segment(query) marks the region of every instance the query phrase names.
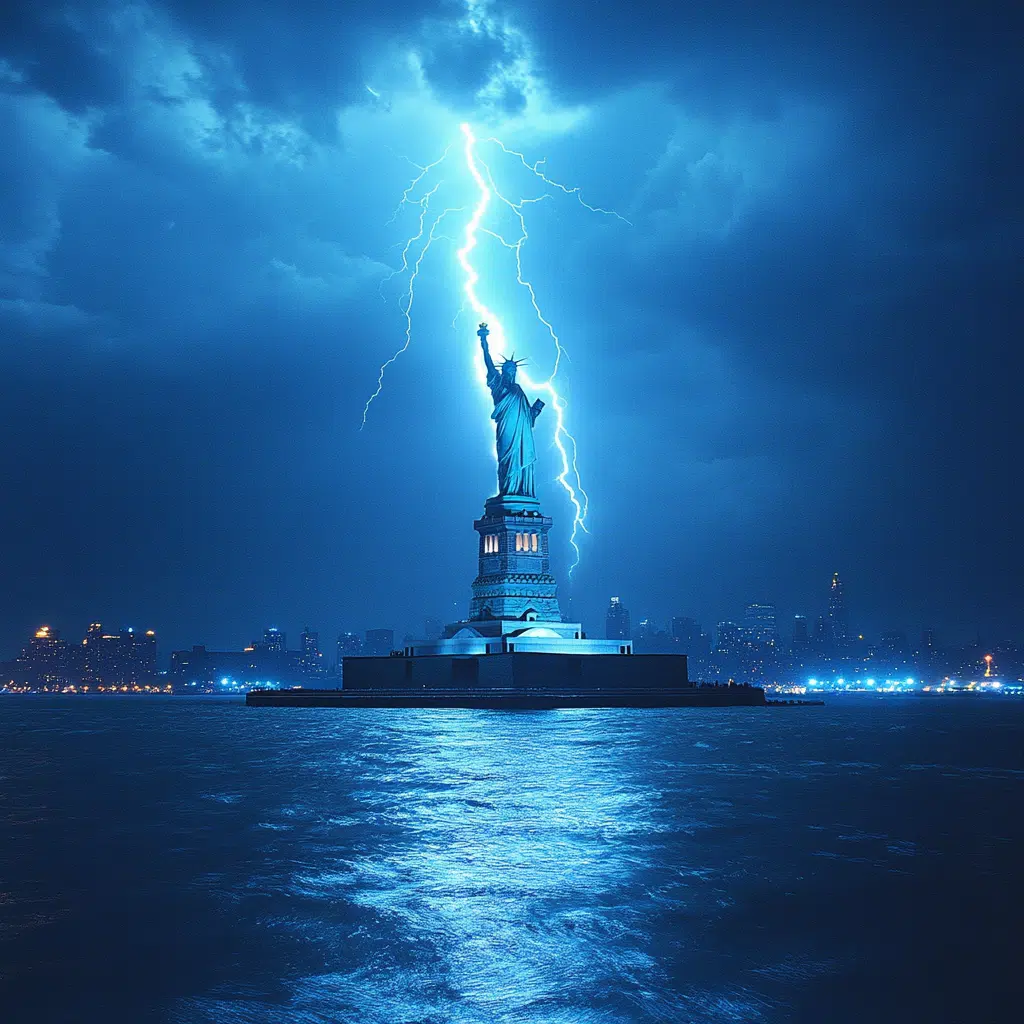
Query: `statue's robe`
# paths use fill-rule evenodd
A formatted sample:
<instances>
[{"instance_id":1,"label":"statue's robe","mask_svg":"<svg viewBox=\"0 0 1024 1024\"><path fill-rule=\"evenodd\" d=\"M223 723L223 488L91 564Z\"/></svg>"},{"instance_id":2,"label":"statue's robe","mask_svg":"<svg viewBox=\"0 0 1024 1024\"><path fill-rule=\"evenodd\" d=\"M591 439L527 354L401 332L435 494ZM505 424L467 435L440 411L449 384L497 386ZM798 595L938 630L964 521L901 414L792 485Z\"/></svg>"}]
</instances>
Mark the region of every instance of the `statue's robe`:
<instances>
[{"instance_id":1,"label":"statue's robe","mask_svg":"<svg viewBox=\"0 0 1024 1024\"><path fill-rule=\"evenodd\" d=\"M491 416L496 425L496 442L498 465L498 494L535 497L534 468L536 457L533 433L533 425L536 415L518 383L511 383L496 369L488 372L487 383L494 401L494 409Z\"/></svg>"}]
</instances>

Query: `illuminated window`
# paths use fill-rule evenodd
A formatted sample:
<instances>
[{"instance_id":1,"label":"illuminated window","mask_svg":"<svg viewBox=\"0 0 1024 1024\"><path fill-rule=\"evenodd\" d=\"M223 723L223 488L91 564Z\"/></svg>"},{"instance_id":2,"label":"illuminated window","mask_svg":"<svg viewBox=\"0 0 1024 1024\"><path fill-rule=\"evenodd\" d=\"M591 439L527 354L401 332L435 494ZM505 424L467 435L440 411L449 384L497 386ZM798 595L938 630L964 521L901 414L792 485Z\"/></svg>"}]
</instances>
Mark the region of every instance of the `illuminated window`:
<instances>
[{"instance_id":1,"label":"illuminated window","mask_svg":"<svg viewBox=\"0 0 1024 1024\"><path fill-rule=\"evenodd\" d=\"M522 550L522 545L523 535L520 533L516 533L516 550L517 552Z\"/></svg>"},{"instance_id":2,"label":"illuminated window","mask_svg":"<svg viewBox=\"0 0 1024 1024\"><path fill-rule=\"evenodd\" d=\"M534 552L538 551L538 536L535 532L532 535L532 551Z\"/></svg>"}]
</instances>

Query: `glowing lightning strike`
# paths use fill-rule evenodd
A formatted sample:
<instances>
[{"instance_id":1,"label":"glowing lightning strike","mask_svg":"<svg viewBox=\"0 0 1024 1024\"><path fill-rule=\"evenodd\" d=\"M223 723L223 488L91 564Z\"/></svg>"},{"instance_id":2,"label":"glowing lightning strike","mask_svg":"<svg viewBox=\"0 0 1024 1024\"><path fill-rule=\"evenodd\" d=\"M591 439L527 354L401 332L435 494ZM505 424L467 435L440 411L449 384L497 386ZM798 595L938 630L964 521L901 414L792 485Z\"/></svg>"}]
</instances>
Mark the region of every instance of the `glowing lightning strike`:
<instances>
[{"instance_id":1,"label":"glowing lightning strike","mask_svg":"<svg viewBox=\"0 0 1024 1024\"><path fill-rule=\"evenodd\" d=\"M390 226L397 218L403 207L411 202L410 197L416 187L433 169L441 164L446 159L451 148L450 144L438 159L427 165L419 165L413 161L409 161L420 172L403 192L402 197L385 226ZM433 193L438 186L436 185L428 195Z\"/></svg>"},{"instance_id":2,"label":"glowing lightning strike","mask_svg":"<svg viewBox=\"0 0 1024 1024\"><path fill-rule=\"evenodd\" d=\"M402 311L406 323L404 343L380 368L376 389L368 399L365 405L360 430L365 427L370 406L381 393L387 367L394 363L411 345L412 327L411 311L415 298L415 285L424 257L437 237L436 230L450 213L460 212L464 207L447 208L434 219L426 238L412 267L408 282L405 302ZM429 200L439 186L440 182L425 194L419 202L421 209L418 232L406 243L402 259L403 270L408 267L407 257L410 247L423 236L425 219L429 208ZM392 272L388 279L401 271Z\"/></svg>"},{"instance_id":3,"label":"glowing lightning strike","mask_svg":"<svg viewBox=\"0 0 1024 1024\"><path fill-rule=\"evenodd\" d=\"M583 201L580 187L570 187L548 178L540 170L541 165L545 163L544 157L531 165L522 153L508 148L502 141L491 136L486 141L497 145L508 155L516 157L520 160L524 167L546 184L559 190L568 195L575 195L579 203L589 211L614 217L631 227L633 223L623 217L615 211L593 206Z\"/></svg>"},{"instance_id":4,"label":"glowing lightning strike","mask_svg":"<svg viewBox=\"0 0 1024 1024\"><path fill-rule=\"evenodd\" d=\"M460 126L464 141L463 150L466 166L480 194L464 227L463 243L455 254L464 274L464 299L452 323L453 328L468 305L480 320L489 322L492 344L506 351L504 329L497 315L480 300L476 290L480 277L470 258L481 233L490 236L515 254L517 282L527 291L536 317L548 332L556 349L552 373L543 381L533 382L525 372L521 376L527 388L547 394L555 413L554 443L561 460L561 470L557 477L575 510L570 539L575 558L569 569L570 578L579 562L578 531L588 532L586 522L590 502L579 475L576 440L565 426L566 403L554 384L565 350L550 321L542 313L533 284L523 275L522 248L529 238L523 207L551 198L550 193L513 202L500 192L489 167L477 153L478 142L468 123ZM410 347L412 332L411 310L415 299L415 284L423 261L434 240L449 237L436 232L448 214L461 211L463 207L445 209L426 229L431 199L443 182L439 181L419 199L410 198L424 179L449 156L450 145L438 159L427 165L412 164L419 172L403 193L389 225L407 204L420 206L417 231L404 245L400 267L389 274L380 286L398 275L409 271L408 287L401 307L406 324L404 344L381 366L376 389L365 404L362 424L365 428L370 405L381 394L386 370ZM540 169L545 160L530 164L522 153L508 148L500 139L490 138L484 141L497 145L504 153L519 159L523 166L546 185L576 199L588 211L613 216L627 224L631 223L615 211L593 206L583 201L579 187L569 187L546 176ZM510 210L519 224L519 237L513 242L483 224L492 199L496 199ZM482 359L473 359L479 383L486 386L486 372ZM419 251L410 268L410 252Z\"/></svg>"},{"instance_id":5,"label":"glowing lightning strike","mask_svg":"<svg viewBox=\"0 0 1024 1024\"><path fill-rule=\"evenodd\" d=\"M556 363L551 375L545 381L534 382L524 373L523 378L528 388L548 393L556 414L554 442L560 456L562 467L557 479L566 492L575 511L570 538L575 557L569 569L570 578L580 559L580 551L576 540L579 530L587 531L586 521L589 499L581 483L577 463L577 447L575 439L565 427L565 403L555 388L554 381L563 350L557 334L540 310L533 287L522 275L521 247L528 237L522 210L524 203L540 200L522 200L518 205L509 201L495 187L489 168L475 153L476 141L469 124L460 125L465 139L464 152L467 167L477 186L480 198L465 229L465 243L457 252L457 258L465 274L464 293L471 307L480 319L488 322L496 345L503 347L504 331L496 315L481 302L476 292L479 275L468 258L476 246L478 230L490 235L516 253L518 282L529 290L535 314L549 332L556 346ZM514 211L520 223L521 236L516 243L509 243L497 233L480 226L492 198L496 197ZM485 382L486 377L482 362L477 360L478 378ZM480 170L481 165L487 173L486 181ZM567 441L572 450L571 459L566 447ZM569 478L570 472L574 477L575 487Z\"/></svg>"}]
</instances>

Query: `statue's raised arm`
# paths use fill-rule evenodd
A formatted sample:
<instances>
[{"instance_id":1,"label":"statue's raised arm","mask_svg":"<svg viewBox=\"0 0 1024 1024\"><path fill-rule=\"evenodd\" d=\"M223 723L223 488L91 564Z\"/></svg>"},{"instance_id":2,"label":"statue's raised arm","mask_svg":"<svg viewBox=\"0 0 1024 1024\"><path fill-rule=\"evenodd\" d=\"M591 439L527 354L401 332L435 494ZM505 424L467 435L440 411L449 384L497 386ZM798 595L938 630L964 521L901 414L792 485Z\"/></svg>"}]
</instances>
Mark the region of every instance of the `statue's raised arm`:
<instances>
[{"instance_id":1,"label":"statue's raised arm","mask_svg":"<svg viewBox=\"0 0 1024 1024\"><path fill-rule=\"evenodd\" d=\"M490 354L488 341L489 331L487 323L480 323L477 333L480 340L483 353L489 386L493 376L497 375L497 371Z\"/></svg>"}]
</instances>

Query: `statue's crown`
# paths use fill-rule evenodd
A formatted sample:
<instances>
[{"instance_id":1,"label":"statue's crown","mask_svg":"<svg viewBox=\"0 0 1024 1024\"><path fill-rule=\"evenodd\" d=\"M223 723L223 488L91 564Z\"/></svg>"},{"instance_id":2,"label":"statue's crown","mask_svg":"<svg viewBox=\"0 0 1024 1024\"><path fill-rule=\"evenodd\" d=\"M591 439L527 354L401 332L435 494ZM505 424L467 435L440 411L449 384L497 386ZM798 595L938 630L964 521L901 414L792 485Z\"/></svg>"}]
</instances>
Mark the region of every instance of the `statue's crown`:
<instances>
[{"instance_id":1,"label":"statue's crown","mask_svg":"<svg viewBox=\"0 0 1024 1024\"><path fill-rule=\"evenodd\" d=\"M528 361L525 358L517 360L514 354L509 358L503 357L503 362L502 367L503 369L508 366L516 366L524 364Z\"/></svg>"}]
</instances>

